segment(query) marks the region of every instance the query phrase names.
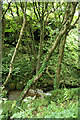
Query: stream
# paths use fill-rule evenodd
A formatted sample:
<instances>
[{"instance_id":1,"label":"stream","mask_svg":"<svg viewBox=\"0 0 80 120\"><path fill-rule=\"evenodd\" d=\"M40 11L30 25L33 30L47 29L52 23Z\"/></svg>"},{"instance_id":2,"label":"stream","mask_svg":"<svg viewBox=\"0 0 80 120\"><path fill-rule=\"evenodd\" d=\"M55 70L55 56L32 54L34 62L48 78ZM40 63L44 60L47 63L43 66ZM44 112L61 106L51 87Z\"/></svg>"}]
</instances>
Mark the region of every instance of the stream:
<instances>
[{"instance_id":1,"label":"stream","mask_svg":"<svg viewBox=\"0 0 80 120\"><path fill-rule=\"evenodd\" d=\"M31 96L32 97L36 96L36 98L41 98L39 97L43 98L44 96L48 96L49 95L50 97L51 93L50 91L42 92L44 91L40 89L32 90L34 89L30 89L28 93L27 93L25 97ZM8 100L13 100L11 101L17 100L22 92L22 90L15 90L13 91L9 91L8 95L7 96ZM0 84L0 101L2 98L1 88L2 84Z\"/></svg>"},{"instance_id":2,"label":"stream","mask_svg":"<svg viewBox=\"0 0 80 120\"><path fill-rule=\"evenodd\" d=\"M44 94L47 96L49 95L50 97L51 93L50 91L44 93L42 90L37 90L39 91L35 94L34 90L32 89L31 88L29 93L28 91L28 95L27 93L26 97L30 96L33 97L36 95L36 98L42 97L39 95ZM20 95L22 91L23 90L20 91L17 90L9 92L8 99L11 100L17 100ZM33 94L33 92L34 92L34 93Z\"/></svg>"}]
</instances>

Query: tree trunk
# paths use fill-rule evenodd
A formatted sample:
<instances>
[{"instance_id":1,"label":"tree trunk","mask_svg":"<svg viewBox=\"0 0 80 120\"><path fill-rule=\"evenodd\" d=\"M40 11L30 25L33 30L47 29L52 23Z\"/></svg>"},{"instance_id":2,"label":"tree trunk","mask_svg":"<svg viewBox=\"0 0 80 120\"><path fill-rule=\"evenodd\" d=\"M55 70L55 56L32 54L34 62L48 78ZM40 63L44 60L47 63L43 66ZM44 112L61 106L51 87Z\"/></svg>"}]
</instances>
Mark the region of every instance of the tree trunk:
<instances>
[{"instance_id":1,"label":"tree trunk","mask_svg":"<svg viewBox=\"0 0 80 120\"><path fill-rule=\"evenodd\" d=\"M2 15L2 19L1 17L2 21L2 46L4 43L5 31L5 15L9 9L11 4L11 2L9 2L8 5L7 9L5 11ZM2 4L1 3L1 5L2 5Z\"/></svg>"},{"instance_id":2,"label":"tree trunk","mask_svg":"<svg viewBox=\"0 0 80 120\"><path fill-rule=\"evenodd\" d=\"M21 103L25 96L28 92L31 87L31 85L35 83L42 75L44 71L46 66L47 66L47 62L48 62L51 56L52 52L56 49L57 45L61 38L64 33L65 35L66 30L67 32L67 27L63 27L65 28L62 30L57 38L54 43L52 47L50 48L46 58L44 60L42 65L40 69L37 73L32 79L28 81L26 86L20 96L17 102L18 105Z\"/></svg>"},{"instance_id":3,"label":"tree trunk","mask_svg":"<svg viewBox=\"0 0 80 120\"><path fill-rule=\"evenodd\" d=\"M40 43L39 48L38 57L36 69L36 75L40 69L41 55L42 57L43 48L44 34L44 19L45 9L44 5L45 6L44 2L42 2L42 12L41 10L42 14L41 16L40 13L40 9L38 10L38 14L40 21Z\"/></svg>"},{"instance_id":4,"label":"tree trunk","mask_svg":"<svg viewBox=\"0 0 80 120\"><path fill-rule=\"evenodd\" d=\"M3 12L2 19L4 19L5 14L6 14L10 7L12 1L11 0L8 4L8 6L4 13Z\"/></svg>"},{"instance_id":5,"label":"tree trunk","mask_svg":"<svg viewBox=\"0 0 80 120\"><path fill-rule=\"evenodd\" d=\"M60 45L59 52L58 65L56 77L57 77L56 85L57 89L59 86L60 76L61 66L63 55L64 50L66 41L67 34L65 34L63 38L63 40L61 44Z\"/></svg>"},{"instance_id":6,"label":"tree trunk","mask_svg":"<svg viewBox=\"0 0 80 120\"><path fill-rule=\"evenodd\" d=\"M72 21L73 15L74 15L77 4L78 3L72 3L73 5L70 17L69 16L69 20L66 19L68 18L64 17L64 21L66 21L63 28L60 32L53 44L51 48L50 48L46 57L44 60L42 65L40 69L37 73L32 79L28 81L26 86L25 87L18 100L17 101L18 106L22 101L29 90L32 84L34 84L36 81L37 80L41 77L44 71L46 66L47 66L47 62L48 62L53 52L56 48L58 44L61 39L62 36L66 34L66 33L69 28ZM69 5L68 6L68 10L69 8L71 4ZM66 12L65 15L66 16Z\"/></svg>"},{"instance_id":7,"label":"tree trunk","mask_svg":"<svg viewBox=\"0 0 80 120\"><path fill-rule=\"evenodd\" d=\"M23 33L23 31L25 26L26 20L24 16L23 20L23 24L20 32L19 38L14 51L10 64L9 74L8 75L5 82L4 81L3 86L5 86L9 80L10 76L12 72L13 64L16 54L17 50L19 46L19 44L21 40Z\"/></svg>"},{"instance_id":8,"label":"tree trunk","mask_svg":"<svg viewBox=\"0 0 80 120\"><path fill-rule=\"evenodd\" d=\"M4 44L5 32L5 18L3 18L2 21L2 46Z\"/></svg>"},{"instance_id":9,"label":"tree trunk","mask_svg":"<svg viewBox=\"0 0 80 120\"><path fill-rule=\"evenodd\" d=\"M1 84L2 80L2 21L0 16L0 84ZM0 1L0 15L1 17L2 15L2 1Z\"/></svg>"},{"instance_id":10,"label":"tree trunk","mask_svg":"<svg viewBox=\"0 0 80 120\"><path fill-rule=\"evenodd\" d=\"M36 65L36 58L37 60L36 55L36 51L34 42L35 40L34 41L34 36L31 24L30 26L27 27L29 27L30 35L31 43L31 47L33 52L35 63ZM35 66L35 68L36 68L36 67Z\"/></svg>"},{"instance_id":11,"label":"tree trunk","mask_svg":"<svg viewBox=\"0 0 80 120\"><path fill-rule=\"evenodd\" d=\"M36 69L36 75L40 69L40 63L42 54L43 48L44 35L44 21L42 21L41 24L40 37L40 44L39 48L38 59Z\"/></svg>"}]
</instances>

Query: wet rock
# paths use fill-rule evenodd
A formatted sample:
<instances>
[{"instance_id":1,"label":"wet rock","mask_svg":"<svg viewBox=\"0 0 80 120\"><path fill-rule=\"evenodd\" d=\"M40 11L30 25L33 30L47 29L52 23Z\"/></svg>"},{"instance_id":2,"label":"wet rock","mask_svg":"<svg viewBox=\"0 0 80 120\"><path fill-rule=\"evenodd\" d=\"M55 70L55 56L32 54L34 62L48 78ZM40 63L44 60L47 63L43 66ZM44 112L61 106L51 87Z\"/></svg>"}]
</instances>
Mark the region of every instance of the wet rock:
<instances>
[{"instance_id":1,"label":"wet rock","mask_svg":"<svg viewBox=\"0 0 80 120\"><path fill-rule=\"evenodd\" d=\"M44 93L43 90L39 89L33 90L34 89L30 89L28 93L28 97L29 95L33 97L34 96L36 96L37 98L40 97L38 98L43 98L49 95L51 95L51 93Z\"/></svg>"},{"instance_id":2,"label":"wet rock","mask_svg":"<svg viewBox=\"0 0 80 120\"><path fill-rule=\"evenodd\" d=\"M42 99L43 98L47 96L50 96L52 94L50 92L44 93L43 90L39 89L33 90L35 89L30 89L28 93L27 93L25 97L30 97L28 96L32 97L36 96L35 99L40 98ZM9 92L9 100L17 100L21 94L22 93L22 89L21 91L17 90Z\"/></svg>"},{"instance_id":3,"label":"wet rock","mask_svg":"<svg viewBox=\"0 0 80 120\"><path fill-rule=\"evenodd\" d=\"M33 97L33 96L40 97L44 97L44 95L42 94L44 94L42 90L40 89L35 89L37 90L30 89L28 93L28 97L29 95Z\"/></svg>"}]
</instances>

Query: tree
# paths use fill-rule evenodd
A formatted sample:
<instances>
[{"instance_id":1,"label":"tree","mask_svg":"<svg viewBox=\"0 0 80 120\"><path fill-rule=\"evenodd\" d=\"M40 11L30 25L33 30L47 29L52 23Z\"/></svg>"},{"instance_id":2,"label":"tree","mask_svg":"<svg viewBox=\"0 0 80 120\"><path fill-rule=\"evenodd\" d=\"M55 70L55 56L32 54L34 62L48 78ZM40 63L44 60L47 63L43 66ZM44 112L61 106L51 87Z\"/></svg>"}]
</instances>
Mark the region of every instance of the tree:
<instances>
[{"instance_id":1,"label":"tree","mask_svg":"<svg viewBox=\"0 0 80 120\"><path fill-rule=\"evenodd\" d=\"M5 20L5 16L10 7L11 3L11 0L8 4L7 9L3 12L2 17L2 40L4 43L5 31L5 23L6 25Z\"/></svg>"},{"instance_id":2,"label":"tree","mask_svg":"<svg viewBox=\"0 0 80 120\"><path fill-rule=\"evenodd\" d=\"M26 21L24 16L22 28L21 29L19 38L15 48L15 50L12 57L10 64L9 74L8 75L4 83L2 84L5 86L9 80L10 76L11 76L13 64L16 54L17 50L19 46L19 44L21 40L23 34L24 26L25 28L25 23Z\"/></svg>"},{"instance_id":3,"label":"tree","mask_svg":"<svg viewBox=\"0 0 80 120\"><path fill-rule=\"evenodd\" d=\"M44 72L46 65L47 67L47 62L48 62L52 54L52 53L56 48L58 44L62 37L62 36L66 36L67 35L66 32L70 29L73 17L76 9L77 3L67 3L67 6L64 18L63 23L63 27L60 31L59 34L54 42L52 46L49 50L45 59L44 60L42 65L40 69L36 75L37 76L35 76L30 80L28 81L26 86L21 94L21 95L18 100L17 103L17 104L21 103L24 98L26 94L29 90L31 87L31 85L35 83L36 81L37 80L41 77L43 72ZM69 13L70 11L70 15Z\"/></svg>"},{"instance_id":4,"label":"tree","mask_svg":"<svg viewBox=\"0 0 80 120\"><path fill-rule=\"evenodd\" d=\"M23 33L23 31L25 27L26 21L25 16L26 6L24 9L23 22L22 27L20 33L19 38L14 51L10 64L9 74L8 75L4 83L3 82L3 86L5 86L9 80L12 72L13 64L16 54L17 50L19 46L19 44L21 40ZM6 14L5 12L4 16ZM8 8L9 8L9 7L8 6Z\"/></svg>"},{"instance_id":5,"label":"tree","mask_svg":"<svg viewBox=\"0 0 80 120\"><path fill-rule=\"evenodd\" d=\"M25 18L26 18L26 22L27 32L30 34L27 34L27 38L28 40L28 36L31 40L31 46L33 47L31 47L33 55L35 60L36 70L36 74L32 79L28 81L26 86L21 95L18 101L19 102L21 102L24 98L26 94L29 90L31 87L31 85L35 84L35 83L43 74L43 73L48 65L48 60L49 62L51 55L52 57L52 54L59 44L60 42L61 44L59 45L63 46L61 48L60 56L61 55L59 59L59 66L57 79L57 83L56 88L58 88L59 81L58 77L59 79L60 70L60 66L62 59L63 52L64 48L64 44L67 36L67 32L72 28L74 24L72 26L72 22L76 8L78 3L76 2L72 2L74 3L60 3L62 4L58 3L34 3L30 4L32 5L32 11L35 16L36 16L36 20L34 21L38 21L36 22L40 23L40 42L38 54L38 58L36 57L37 55L35 53L35 46L33 30L34 30L33 26L29 22L29 20L31 20L30 22L34 23L33 22L33 16L29 15L27 15L25 11L24 10L24 9L26 5L26 3L21 3L20 5ZM55 22L59 23L57 25L58 28L55 28L55 30L50 29L52 30L50 31L52 35L55 35L54 39L53 40L52 46L51 47L46 54L46 55L43 61L42 60L42 65L40 65L42 55L44 38L44 34L46 26L45 23L49 21L50 13L54 16L55 16L54 22L57 23ZM20 34L18 42L15 49L11 62L11 64L13 63L16 53L17 47L18 49L19 43L20 41L22 36ZM8 82L10 75L12 71L12 65L11 65L9 74L8 75L6 80L3 85L4 85ZM62 7L61 12L60 10L59 12L59 8L61 5ZM60 20L57 20L57 18L58 16ZM22 27L22 31L20 32L22 32L24 27ZM29 8L30 10L30 6L27 6ZM64 12L64 14L62 10L66 11ZM58 14L60 12L62 13L60 14ZM51 38L52 40L52 36L51 35ZM49 8L50 6L51 10ZM25 26L24 23L23 26ZM33 59L34 58L30 59L33 60ZM62 39L62 44L61 42ZM37 63L36 61L37 58ZM28 3L27 5L29 5ZM57 15L56 12L57 11ZM41 7L38 7L39 6ZM31 55L32 57L32 54Z\"/></svg>"}]
</instances>

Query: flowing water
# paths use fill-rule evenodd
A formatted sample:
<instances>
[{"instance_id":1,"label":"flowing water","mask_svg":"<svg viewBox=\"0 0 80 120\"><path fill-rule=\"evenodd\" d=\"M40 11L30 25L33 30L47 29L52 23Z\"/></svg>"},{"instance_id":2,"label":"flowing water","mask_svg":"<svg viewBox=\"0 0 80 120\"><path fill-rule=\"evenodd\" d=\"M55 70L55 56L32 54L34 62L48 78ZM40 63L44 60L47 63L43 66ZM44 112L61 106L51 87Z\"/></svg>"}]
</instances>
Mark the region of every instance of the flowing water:
<instances>
[{"instance_id":1,"label":"flowing water","mask_svg":"<svg viewBox=\"0 0 80 120\"><path fill-rule=\"evenodd\" d=\"M19 91L21 90L16 90L12 91L9 91L8 98L8 100L17 100L19 97L22 91L23 90ZM38 89L38 93L44 94L43 93L47 96L49 95L50 97L51 93L50 91L44 92L40 89ZM36 95L32 93L36 93L33 91L37 91L32 89L31 88L31 92L26 95L26 97L30 96L33 97ZM0 84L0 101L2 99L1 94L1 88L2 84ZM36 94L37 97L35 98L39 98L41 96L37 96Z\"/></svg>"}]
</instances>

